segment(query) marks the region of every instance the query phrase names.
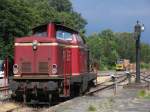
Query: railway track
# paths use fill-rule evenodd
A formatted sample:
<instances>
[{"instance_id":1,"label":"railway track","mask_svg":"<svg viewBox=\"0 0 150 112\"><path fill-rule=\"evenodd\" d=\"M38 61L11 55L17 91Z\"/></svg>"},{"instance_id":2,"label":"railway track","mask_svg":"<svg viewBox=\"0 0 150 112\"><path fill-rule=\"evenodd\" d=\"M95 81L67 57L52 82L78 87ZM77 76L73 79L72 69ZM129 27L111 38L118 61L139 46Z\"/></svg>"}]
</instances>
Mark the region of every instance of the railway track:
<instances>
[{"instance_id":1,"label":"railway track","mask_svg":"<svg viewBox=\"0 0 150 112\"><path fill-rule=\"evenodd\" d=\"M91 89L90 91L85 94L87 95L91 95L98 92L111 87L116 86L114 85L122 82L126 80L127 79L126 75L122 75L114 78L116 78L116 81L114 82L113 83L111 79L107 81L96 85L96 87Z\"/></svg>"},{"instance_id":2,"label":"railway track","mask_svg":"<svg viewBox=\"0 0 150 112\"><path fill-rule=\"evenodd\" d=\"M142 72L141 75L141 80L146 82L150 84L150 72Z\"/></svg>"},{"instance_id":3,"label":"railway track","mask_svg":"<svg viewBox=\"0 0 150 112\"><path fill-rule=\"evenodd\" d=\"M84 95L91 95L100 91L110 88L116 86L113 84L115 84L111 79L107 79L107 80L101 83L99 83L93 88L88 92ZM116 77L116 83L118 84L124 82L127 78L128 77L124 74L117 74ZM8 109L4 111L1 112L14 112L16 110L21 109L27 106L23 105L16 105L18 106L14 106L13 108ZM149 79L150 81L150 74L146 72L147 73L144 72L142 73L141 74L141 80L148 82L150 82ZM54 106L52 106L52 108L56 106L58 106L69 101L68 99L67 101L61 102L59 103ZM9 89L7 88L9 87L5 88L0 88L1 91Z\"/></svg>"},{"instance_id":4,"label":"railway track","mask_svg":"<svg viewBox=\"0 0 150 112\"><path fill-rule=\"evenodd\" d=\"M114 84L111 79L109 79L101 83L99 83L89 92L85 94L88 95L89 95L100 91L108 88L113 87ZM6 110L1 112L14 112L16 110L21 109L25 107L26 107L26 106L22 104L22 105L14 103L15 104L17 105L13 106L11 107L13 108L4 109ZM126 80L126 75L117 75L116 80L117 83L120 83ZM58 106L64 103L70 101L68 100L61 102L55 105L56 106ZM3 90L7 90L8 88L9 87L5 88L0 89L3 91ZM7 103L9 104L5 103L7 104L5 105L9 105L10 102Z\"/></svg>"},{"instance_id":5,"label":"railway track","mask_svg":"<svg viewBox=\"0 0 150 112\"><path fill-rule=\"evenodd\" d=\"M9 86L5 86L7 87L0 87L0 93L2 91L9 90Z\"/></svg>"}]
</instances>

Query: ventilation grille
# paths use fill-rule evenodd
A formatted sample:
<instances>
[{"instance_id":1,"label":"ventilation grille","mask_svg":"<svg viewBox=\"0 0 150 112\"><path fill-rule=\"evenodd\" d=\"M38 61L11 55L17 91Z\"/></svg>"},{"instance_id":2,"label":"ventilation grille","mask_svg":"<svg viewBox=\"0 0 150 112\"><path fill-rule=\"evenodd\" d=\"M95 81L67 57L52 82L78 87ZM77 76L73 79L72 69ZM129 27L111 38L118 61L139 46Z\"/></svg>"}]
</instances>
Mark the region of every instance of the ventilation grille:
<instances>
[{"instance_id":1,"label":"ventilation grille","mask_svg":"<svg viewBox=\"0 0 150 112\"><path fill-rule=\"evenodd\" d=\"M48 62L39 62L39 72L43 73L47 73L48 71Z\"/></svg>"},{"instance_id":2,"label":"ventilation grille","mask_svg":"<svg viewBox=\"0 0 150 112\"><path fill-rule=\"evenodd\" d=\"M22 68L21 66L22 70L23 74L25 72L26 73L27 72L31 72L31 63L29 62L23 62L22 64Z\"/></svg>"}]
</instances>

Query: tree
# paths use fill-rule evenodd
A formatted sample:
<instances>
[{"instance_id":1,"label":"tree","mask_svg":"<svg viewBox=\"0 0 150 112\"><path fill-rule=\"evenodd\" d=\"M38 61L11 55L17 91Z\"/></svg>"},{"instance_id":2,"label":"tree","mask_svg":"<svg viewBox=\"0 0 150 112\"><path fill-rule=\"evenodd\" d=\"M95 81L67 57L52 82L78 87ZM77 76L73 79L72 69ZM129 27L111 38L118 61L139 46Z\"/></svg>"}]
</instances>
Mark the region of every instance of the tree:
<instances>
[{"instance_id":1,"label":"tree","mask_svg":"<svg viewBox=\"0 0 150 112\"><path fill-rule=\"evenodd\" d=\"M131 62L134 62L135 60L135 42L134 38L133 38L131 33L128 33L125 32L121 33L117 33L115 34L117 39L117 51L119 54L121 59L130 59Z\"/></svg>"},{"instance_id":2,"label":"tree","mask_svg":"<svg viewBox=\"0 0 150 112\"><path fill-rule=\"evenodd\" d=\"M87 38L86 39L90 49L91 53L91 58L96 61L99 62L101 70L102 69L112 69L115 65L115 63L118 58L123 59L128 59L132 62L135 62L135 42L134 38L133 38L131 33L124 32L122 33L115 33L111 30L109 29L101 31L102 32L96 33L91 35ZM149 45L142 43L141 44L141 61L145 63L150 63L150 45Z\"/></svg>"},{"instance_id":3,"label":"tree","mask_svg":"<svg viewBox=\"0 0 150 112\"><path fill-rule=\"evenodd\" d=\"M27 7L27 6L24 1L18 0L1 0L0 9L1 9L0 12L0 37L1 37L6 41L4 42L9 42L7 41L9 37L18 36L23 36L27 34L28 34L30 27L31 25L32 27L32 22L34 21L32 17L33 17L30 11Z\"/></svg>"},{"instance_id":4,"label":"tree","mask_svg":"<svg viewBox=\"0 0 150 112\"><path fill-rule=\"evenodd\" d=\"M104 69L109 69L113 67L114 66L119 54L118 53L116 50L116 44L115 37L114 33L110 30L105 30L97 34L93 34L93 35L87 38L87 42L90 48L91 54L91 58L95 58L92 60L97 60L97 63L98 61L101 67L99 68Z\"/></svg>"},{"instance_id":5,"label":"tree","mask_svg":"<svg viewBox=\"0 0 150 112\"><path fill-rule=\"evenodd\" d=\"M69 0L49 0L49 2L50 6L54 8L56 11L61 12L72 12L73 11L72 4Z\"/></svg>"},{"instance_id":6,"label":"tree","mask_svg":"<svg viewBox=\"0 0 150 112\"><path fill-rule=\"evenodd\" d=\"M87 23L85 19L84 20L82 16L80 16L82 15L74 11L73 10L71 2L68 0L38 0L38 3L37 0L32 0L28 1L24 0L25 1L29 4L28 5L30 8L33 14L37 16L35 16L34 26L36 26L40 24L47 23L51 21L58 21L63 22L64 25L68 26L77 30L80 31L84 30L84 28ZM42 10L39 10L40 9Z\"/></svg>"},{"instance_id":7,"label":"tree","mask_svg":"<svg viewBox=\"0 0 150 112\"><path fill-rule=\"evenodd\" d=\"M142 43L141 46L141 62L148 63L150 63L150 45Z\"/></svg>"}]
</instances>

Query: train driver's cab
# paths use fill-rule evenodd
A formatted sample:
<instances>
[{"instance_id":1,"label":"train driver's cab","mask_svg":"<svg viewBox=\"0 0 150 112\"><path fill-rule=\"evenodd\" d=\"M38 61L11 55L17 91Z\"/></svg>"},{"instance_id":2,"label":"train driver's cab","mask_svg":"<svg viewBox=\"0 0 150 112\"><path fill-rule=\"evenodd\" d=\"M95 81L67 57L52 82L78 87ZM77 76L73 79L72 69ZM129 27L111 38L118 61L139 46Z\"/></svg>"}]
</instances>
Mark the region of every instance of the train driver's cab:
<instances>
[{"instance_id":1,"label":"train driver's cab","mask_svg":"<svg viewBox=\"0 0 150 112\"><path fill-rule=\"evenodd\" d=\"M45 38L47 37L51 39L54 38L56 38L56 40L65 42L76 43L81 44L85 44L85 40L81 37L77 31L70 28L62 25L61 24L53 23L53 22L48 24L42 25L41 25L32 29L32 33L33 31L32 36L34 37Z\"/></svg>"}]
</instances>

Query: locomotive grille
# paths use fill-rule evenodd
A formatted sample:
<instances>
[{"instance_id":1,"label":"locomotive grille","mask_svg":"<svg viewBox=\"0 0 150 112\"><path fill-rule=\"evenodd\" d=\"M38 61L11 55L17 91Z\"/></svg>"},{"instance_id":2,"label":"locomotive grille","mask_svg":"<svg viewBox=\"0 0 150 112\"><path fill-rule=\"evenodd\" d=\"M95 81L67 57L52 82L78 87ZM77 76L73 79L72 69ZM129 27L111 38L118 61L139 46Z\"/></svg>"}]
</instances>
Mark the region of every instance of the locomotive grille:
<instances>
[{"instance_id":1,"label":"locomotive grille","mask_svg":"<svg viewBox=\"0 0 150 112\"><path fill-rule=\"evenodd\" d=\"M39 72L46 73L48 72L48 62L39 62Z\"/></svg>"},{"instance_id":2,"label":"locomotive grille","mask_svg":"<svg viewBox=\"0 0 150 112\"><path fill-rule=\"evenodd\" d=\"M23 62L21 68L22 68L22 72L31 72L31 63L29 62Z\"/></svg>"}]
</instances>

